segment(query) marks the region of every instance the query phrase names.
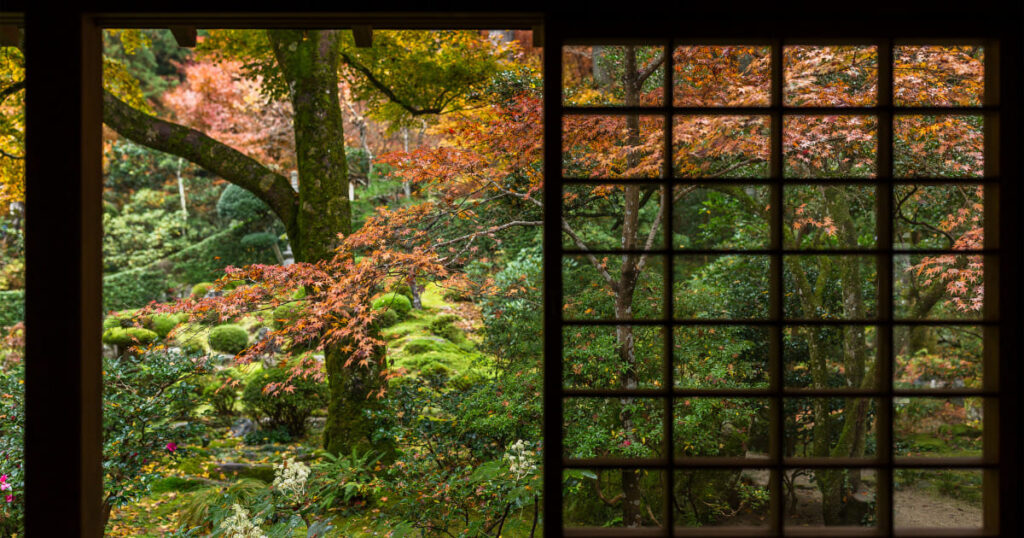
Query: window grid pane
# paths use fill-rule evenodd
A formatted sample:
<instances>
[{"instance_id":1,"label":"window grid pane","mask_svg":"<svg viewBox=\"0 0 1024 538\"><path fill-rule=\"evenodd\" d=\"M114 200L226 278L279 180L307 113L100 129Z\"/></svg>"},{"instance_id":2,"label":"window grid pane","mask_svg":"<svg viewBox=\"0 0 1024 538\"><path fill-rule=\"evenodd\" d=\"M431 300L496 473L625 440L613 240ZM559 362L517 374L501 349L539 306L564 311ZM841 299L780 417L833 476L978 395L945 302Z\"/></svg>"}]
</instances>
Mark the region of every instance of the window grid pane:
<instances>
[{"instance_id":1,"label":"window grid pane","mask_svg":"<svg viewBox=\"0 0 1024 538\"><path fill-rule=\"evenodd\" d=\"M875 522L869 533L894 534L893 474L906 469L962 468L983 471L987 492L993 490L997 461L992 436L986 435L982 458L928 458L894 457L893 430L893 398L909 396L984 396L987 417L993 416L998 392L992 370L997 356L987 343L983 388L895 390L893 322L903 327L967 324L983 328L985 342L994 341L998 328L995 288L988 291L981 320L897 320L894 314L894 264L897 254L983 253L985 287L993 287L995 262L999 251L994 232L996 206L995 149L989 145L993 119L998 117L998 105L988 92L982 108L893 107L893 41L880 39L872 44L877 52L877 106L850 107L804 107L800 110L784 106L783 40L770 42L770 104L767 108L685 107L673 106L674 51L679 44L672 39L663 45L665 72L661 109L662 157L660 180L647 179L642 182L661 186L662 247L632 253L662 254L662 320L628 320L628 324L663 327L661 388L643 390L562 388L560 396L609 397L655 397L663 400L661 457L643 460L626 458L559 461L563 468L646 468L662 470L661 531L650 535L678 535L684 525L677 522L673 507L676 475L682 471L716 468L765 469L769 470L770 526L773 535L807 535L807 531L785 526L783 491L787 473L799 469L863 469L875 473ZM735 253L769 255L769 314L766 320L675 320L674 266L677 255ZM683 249L673 243L674 188L691 183L708 184L724 180L727 184L768 186L770 203L767 212L770 235L768 248L759 250ZM679 116L704 114L737 115L750 112L770 119L768 178L676 178L674 169L673 126ZM983 249L949 250L894 249L894 187L903 183L930 185L983 184L986 232ZM975 114L985 110L984 178L894 178L893 145L894 116L910 113ZM784 168L784 116L795 114L861 114L872 118L876 126L875 176L868 179L785 178ZM757 325L769 330L768 388L679 388L674 378L676 328L728 325ZM875 210L874 222L876 238L874 246L818 251L786 246L782 238L785 224L783 185L873 185ZM867 320L798 319L786 314L784 282L786 254L872 255L875 273L874 310ZM743 457L679 457L677 453L674 410L680 399L700 396L731 397L761 397L769 399L770 443L767 459ZM878 365L870 388L787 388L783 352L786 328L796 325L829 326L841 325L873 327ZM876 451L862 458L796 458L785 455L786 415L784 402L796 396L807 399L832 396L859 397L875 406ZM562 185L621 183L635 178L605 178L575 179L559 177L550 183L561 190ZM567 319L563 314L557 325L614 325L621 321ZM598 107L559 110L560 114L608 113L610 109ZM984 88L988 91L995 63L986 51ZM617 113L655 115L658 107L630 110L616 107ZM994 498L985 500L986 525L991 525ZM584 535L594 529L565 529L565 535ZM817 535L829 534L827 528L815 529ZM584 252L566 249L565 255ZM607 253L630 254L619 249Z\"/></svg>"}]
</instances>

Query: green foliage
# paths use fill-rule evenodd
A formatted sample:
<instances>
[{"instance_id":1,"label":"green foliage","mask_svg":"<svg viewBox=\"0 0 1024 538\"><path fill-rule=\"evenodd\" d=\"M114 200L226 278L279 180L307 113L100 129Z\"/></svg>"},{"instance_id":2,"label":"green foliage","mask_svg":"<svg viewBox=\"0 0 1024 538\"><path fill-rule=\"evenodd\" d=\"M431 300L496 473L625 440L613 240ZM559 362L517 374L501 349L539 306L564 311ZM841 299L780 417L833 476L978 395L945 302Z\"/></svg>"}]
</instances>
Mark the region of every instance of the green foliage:
<instances>
[{"instance_id":1,"label":"green foliage","mask_svg":"<svg viewBox=\"0 0 1024 538\"><path fill-rule=\"evenodd\" d=\"M278 243L278 237L274 234L266 232L256 232L244 236L241 240L241 243L245 248L254 250L269 249Z\"/></svg>"},{"instance_id":2,"label":"green foliage","mask_svg":"<svg viewBox=\"0 0 1024 538\"><path fill-rule=\"evenodd\" d=\"M406 318L412 309L411 301L407 297L396 292L390 292L379 297L372 302L373 309L392 309L399 315L400 319Z\"/></svg>"},{"instance_id":3,"label":"green foliage","mask_svg":"<svg viewBox=\"0 0 1024 538\"><path fill-rule=\"evenodd\" d=\"M257 430L246 433L242 441L247 445L255 446L269 444L280 444L287 443L292 441L292 436L289 432L287 427L281 426L274 428Z\"/></svg>"},{"instance_id":4,"label":"green foliage","mask_svg":"<svg viewBox=\"0 0 1024 538\"><path fill-rule=\"evenodd\" d=\"M411 287L407 284L399 284L394 287L391 291L404 296L410 300L410 302L414 299Z\"/></svg>"},{"instance_id":5,"label":"green foliage","mask_svg":"<svg viewBox=\"0 0 1024 538\"><path fill-rule=\"evenodd\" d=\"M374 467L381 459L383 454L370 451L360 453L357 448L353 448L351 454L336 456L327 452L323 453L324 461L312 467L307 489L310 496L317 501L317 511L323 513L336 508L348 506L357 501L369 501L374 499L382 486L374 471Z\"/></svg>"},{"instance_id":6,"label":"green foliage","mask_svg":"<svg viewBox=\"0 0 1024 538\"><path fill-rule=\"evenodd\" d=\"M236 354L242 351L248 346L249 340L247 331L243 327L236 325L229 324L215 327L210 332L207 338L208 343L211 349L227 353Z\"/></svg>"},{"instance_id":7,"label":"green foliage","mask_svg":"<svg viewBox=\"0 0 1024 538\"><path fill-rule=\"evenodd\" d=\"M217 212L220 217L227 220L235 220L246 223L253 222L269 217L271 213L270 208L254 194L247 190L234 184L227 184L217 204Z\"/></svg>"},{"instance_id":8,"label":"green foliage","mask_svg":"<svg viewBox=\"0 0 1024 538\"><path fill-rule=\"evenodd\" d=\"M152 316L148 324L152 329L161 339L166 338L173 329L181 323L180 317L178 315L170 314L157 314Z\"/></svg>"},{"instance_id":9,"label":"green foliage","mask_svg":"<svg viewBox=\"0 0 1024 538\"><path fill-rule=\"evenodd\" d=\"M25 423L24 390L24 371L22 367L6 372L0 370L0 394L5 395L0 400L0 414L5 417L0 423L0 474L7 476L6 484L10 485L10 489L3 492L4 496L12 495L11 502L0 502L0 535L5 536L21 535L24 531L24 469L22 463L24 459L24 433Z\"/></svg>"},{"instance_id":10,"label":"green foliage","mask_svg":"<svg viewBox=\"0 0 1024 538\"><path fill-rule=\"evenodd\" d=\"M136 326L136 317L137 309L133 309L109 314L104 320L102 324L103 329L118 328L127 328ZM138 319L140 326L143 319Z\"/></svg>"},{"instance_id":11,"label":"green foliage","mask_svg":"<svg viewBox=\"0 0 1024 538\"><path fill-rule=\"evenodd\" d=\"M410 355L417 355L431 352L450 353L459 353L460 349L451 342L433 338L417 338L409 341L402 348L404 352Z\"/></svg>"},{"instance_id":12,"label":"green foliage","mask_svg":"<svg viewBox=\"0 0 1024 538\"><path fill-rule=\"evenodd\" d=\"M167 298L168 292L172 285L166 272L154 266L149 266L123 271L105 276L103 285L104 305L105 310L120 310L143 306L154 300L163 300Z\"/></svg>"},{"instance_id":13,"label":"green foliage","mask_svg":"<svg viewBox=\"0 0 1024 538\"><path fill-rule=\"evenodd\" d=\"M301 437L305 431L305 422L312 412L325 406L327 393L326 386L314 380L301 377L290 379L293 374L288 370L281 367L262 371L255 375L245 388L242 399L249 413L257 420L267 417L272 425L284 427L294 437ZM275 391L271 393L265 390L269 384L274 384ZM289 385L294 388L288 390Z\"/></svg>"},{"instance_id":14,"label":"green foliage","mask_svg":"<svg viewBox=\"0 0 1024 538\"><path fill-rule=\"evenodd\" d=\"M195 378L209 373L209 366L201 358L164 350L145 353L139 360L104 359L105 387L103 416L104 448L105 493L115 507L129 503L147 492L149 486L159 476L148 463L164 455L178 456L187 451L188 443L197 441L204 430L201 423L190 421L182 425L175 423L173 418L183 410L195 405ZM173 453L167 446L173 442Z\"/></svg>"},{"instance_id":15,"label":"green foliage","mask_svg":"<svg viewBox=\"0 0 1024 538\"><path fill-rule=\"evenodd\" d=\"M144 346L156 341L159 337L156 332L147 329L134 327L128 328L123 328L117 327L108 329L102 334L102 341L108 345L125 346Z\"/></svg>"},{"instance_id":16,"label":"green foliage","mask_svg":"<svg viewBox=\"0 0 1024 538\"><path fill-rule=\"evenodd\" d=\"M202 398L204 402L210 405L213 412L216 417L223 420L229 419L235 414L235 405L238 399L238 391L231 383L238 379L229 371L222 371L215 376L214 379L204 385L202 391Z\"/></svg>"},{"instance_id":17,"label":"green foliage","mask_svg":"<svg viewBox=\"0 0 1024 538\"><path fill-rule=\"evenodd\" d=\"M24 290L11 290L7 291L0 291L0 327L10 326L24 319L24 315L25 295Z\"/></svg>"}]
</instances>

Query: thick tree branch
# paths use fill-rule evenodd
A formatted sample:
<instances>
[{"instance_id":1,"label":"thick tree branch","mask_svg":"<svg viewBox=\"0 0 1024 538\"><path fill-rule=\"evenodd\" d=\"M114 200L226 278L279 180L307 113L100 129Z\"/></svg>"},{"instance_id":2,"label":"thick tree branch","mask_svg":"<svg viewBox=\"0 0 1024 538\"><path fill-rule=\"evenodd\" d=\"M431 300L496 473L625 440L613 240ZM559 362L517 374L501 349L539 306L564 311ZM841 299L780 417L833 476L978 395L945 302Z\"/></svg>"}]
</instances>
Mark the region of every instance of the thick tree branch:
<instances>
[{"instance_id":1,"label":"thick tree branch","mask_svg":"<svg viewBox=\"0 0 1024 538\"><path fill-rule=\"evenodd\" d=\"M665 59L665 54L663 53L650 64L642 69L637 76L637 85L638 87L642 86L646 79L652 75L656 71L658 67L664 63Z\"/></svg>"},{"instance_id":2,"label":"thick tree branch","mask_svg":"<svg viewBox=\"0 0 1024 538\"><path fill-rule=\"evenodd\" d=\"M375 77L371 71L367 68L358 63L347 54L341 52L341 57L345 64L351 67L366 77L367 81L385 95L391 101L400 106L413 116L429 114L440 114L442 111L442 107L421 108L416 108L406 101L397 96L388 86Z\"/></svg>"},{"instance_id":3,"label":"thick tree branch","mask_svg":"<svg viewBox=\"0 0 1024 538\"><path fill-rule=\"evenodd\" d=\"M0 104L2 104L5 99L21 90L25 88L25 81L23 80L14 83L0 90Z\"/></svg>"},{"instance_id":4,"label":"thick tree branch","mask_svg":"<svg viewBox=\"0 0 1024 538\"><path fill-rule=\"evenodd\" d=\"M110 92L104 91L103 122L121 135L139 144L184 158L251 192L266 203L284 223L290 235L297 232L296 221L298 198L286 177L271 170L250 157L196 130L176 124L139 112L120 100Z\"/></svg>"}]
</instances>

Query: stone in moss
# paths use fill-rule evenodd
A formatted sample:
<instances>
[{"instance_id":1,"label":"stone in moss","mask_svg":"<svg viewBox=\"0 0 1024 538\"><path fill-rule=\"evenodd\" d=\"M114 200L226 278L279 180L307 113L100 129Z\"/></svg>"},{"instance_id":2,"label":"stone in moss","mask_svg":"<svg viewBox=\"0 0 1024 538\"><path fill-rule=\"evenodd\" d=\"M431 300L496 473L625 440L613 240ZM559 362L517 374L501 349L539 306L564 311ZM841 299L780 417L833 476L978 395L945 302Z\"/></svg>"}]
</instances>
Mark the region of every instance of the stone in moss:
<instances>
[{"instance_id":1,"label":"stone in moss","mask_svg":"<svg viewBox=\"0 0 1024 538\"><path fill-rule=\"evenodd\" d=\"M193 286L191 290L191 297L194 299L205 297L210 290L214 285L214 283L208 282L202 282Z\"/></svg>"}]
</instances>

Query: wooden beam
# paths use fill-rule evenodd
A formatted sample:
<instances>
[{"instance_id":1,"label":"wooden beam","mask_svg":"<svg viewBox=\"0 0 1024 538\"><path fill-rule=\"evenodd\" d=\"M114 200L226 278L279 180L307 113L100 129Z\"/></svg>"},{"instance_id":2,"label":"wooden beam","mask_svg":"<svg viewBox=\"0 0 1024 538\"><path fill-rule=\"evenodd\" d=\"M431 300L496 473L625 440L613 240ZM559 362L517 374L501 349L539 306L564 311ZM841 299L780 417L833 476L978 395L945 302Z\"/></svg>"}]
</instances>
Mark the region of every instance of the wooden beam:
<instances>
[{"instance_id":1,"label":"wooden beam","mask_svg":"<svg viewBox=\"0 0 1024 538\"><path fill-rule=\"evenodd\" d=\"M536 48L542 48L544 44L543 42L544 32L544 27L540 25L536 25L531 27L532 35L532 46Z\"/></svg>"},{"instance_id":2,"label":"wooden beam","mask_svg":"<svg viewBox=\"0 0 1024 538\"><path fill-rule=\"evenodd\" d=\"M194 26L171 26L169 28L175 39L179 47L190 48L194 48L197 43L197 28Z\"/></svg>"},{"instance_id":3,"label":"wooden beam","mask_svg":"<svg viewBox=\"0 0 1024 538\"><path fill-rule=\"evenodd\" d=\"M352 27L352 30L356 46L360 48L367 48L372 47L372 27L368 25L357 25Z\"/></svg>"},{"instance_id":4,"label":"wooden beam","mask_svg":"<svg viewBox=\"0 0 1024 538\"><path fill-rule=\"evenodd\" d=\"M2 25L0 28L0 46L7 47L15 47L20 46L22 35L19 27L12 25Z\"/></svg>"},{"instance_id":5,"label":"wooden beam","mask_svg":"<svg viewBox=\"0 0 1024 538\"><path fill-rule=\"evenodd\" d=\"M26 328L25 389L25 534L29 536L99 538L103 535L102 406L101 320L102 316L102 39L99 27L77 10L56 10L43 2L34 2L26 13L25 52L27 93L25 117L26 190L25 237L26 274L25 317Z\"/></svg>"}]
</instances>

